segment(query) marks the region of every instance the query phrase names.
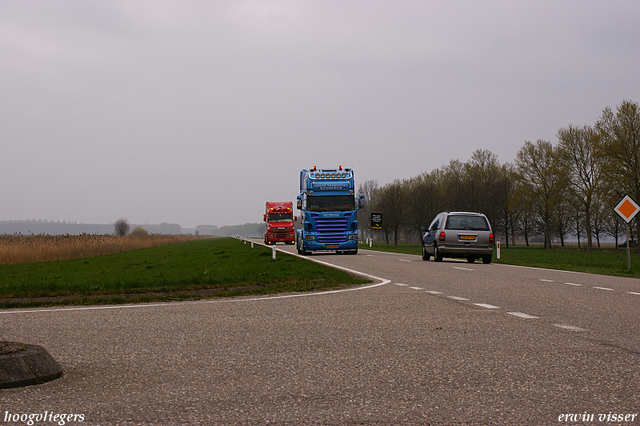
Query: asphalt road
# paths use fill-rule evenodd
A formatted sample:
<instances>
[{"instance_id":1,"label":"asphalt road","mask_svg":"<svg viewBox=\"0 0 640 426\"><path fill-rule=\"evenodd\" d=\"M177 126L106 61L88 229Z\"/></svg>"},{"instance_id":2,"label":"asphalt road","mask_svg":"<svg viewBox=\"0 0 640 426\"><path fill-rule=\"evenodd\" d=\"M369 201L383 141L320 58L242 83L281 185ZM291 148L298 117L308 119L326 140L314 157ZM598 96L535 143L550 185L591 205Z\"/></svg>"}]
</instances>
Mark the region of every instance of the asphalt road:
<instances>
[{"instance_id":1,"label":"asphalt road","mask_svg":"<svg viewBox=\"0 0 640 426\"><path fill-rule=\"evenodd\" d=\"M0 311L0 339L43 345L65 369L65 375L56 381L26 388L0 390L0 424L27 424L3 422L8 416L34 413L81 414L86 425L264 424L408 425L412 424L473 425L640 424L640 280L458 261L425 262L419 257L361 250L359 255L311 255L310 259L334 264L385 279L352 291L293 296L108 307Z\"/></svg>"}]
</instances>

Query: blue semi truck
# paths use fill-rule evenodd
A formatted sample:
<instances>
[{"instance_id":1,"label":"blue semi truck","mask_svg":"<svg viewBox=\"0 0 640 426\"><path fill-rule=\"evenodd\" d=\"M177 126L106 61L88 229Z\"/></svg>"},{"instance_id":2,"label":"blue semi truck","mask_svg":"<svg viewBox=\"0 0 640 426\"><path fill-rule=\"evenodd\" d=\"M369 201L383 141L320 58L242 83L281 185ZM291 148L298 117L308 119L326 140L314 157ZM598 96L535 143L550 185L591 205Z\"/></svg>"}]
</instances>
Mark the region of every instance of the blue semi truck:
<instances>
[{"instance_id":1,"label":"blue semi truck","mask_svg":"<svg viewBox=\"0 0 640 426\"><path fill-rule=\"evenodd\" d=\"M297 198L297 207L301 212L302 227L296 231L296 241L298 253L305 254L315 251L332 251L355 254L358 252L358 231L357 210L363 206L364 196L355 197L355 183L353 170L340 166L336 169L317 169L314 165L313 169L302 169L300 176L300 194Z\"/></svg>"}]
</instances>

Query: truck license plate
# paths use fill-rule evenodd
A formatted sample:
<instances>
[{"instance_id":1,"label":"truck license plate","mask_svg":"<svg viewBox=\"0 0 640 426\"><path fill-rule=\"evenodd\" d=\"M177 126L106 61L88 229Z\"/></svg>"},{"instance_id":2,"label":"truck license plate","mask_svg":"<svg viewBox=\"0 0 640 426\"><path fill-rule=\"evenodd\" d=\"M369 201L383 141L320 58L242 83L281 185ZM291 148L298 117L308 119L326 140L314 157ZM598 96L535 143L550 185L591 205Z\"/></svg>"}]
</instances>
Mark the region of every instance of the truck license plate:
<instances>
[{"instance_id":1,"label":"truck license plate","mask_svg":"<svg viewBox=\"0 0 640 426\"><path fill-rule=\"evenodd\" d=\"M327 245L327 248L338 248L338 245L337 244L333 244L331 245Z\"/></svg>"}]
</instances>

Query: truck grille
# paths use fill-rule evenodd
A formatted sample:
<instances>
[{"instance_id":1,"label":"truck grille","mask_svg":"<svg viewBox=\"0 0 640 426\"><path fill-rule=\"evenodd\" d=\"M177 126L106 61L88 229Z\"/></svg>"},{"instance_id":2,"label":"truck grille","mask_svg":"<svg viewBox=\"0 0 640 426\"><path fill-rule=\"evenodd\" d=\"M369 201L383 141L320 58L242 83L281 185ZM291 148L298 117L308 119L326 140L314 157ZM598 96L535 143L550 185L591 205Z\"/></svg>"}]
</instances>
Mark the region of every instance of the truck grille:
<instances>
[{"instance_id":1,"label":"truck grille","mask_svg":"<svg viewBox=\"0 0 640 426\"><path fill-rule=\"evenodd\" d=\"M339 243L347 241L348 218L344 217L330 218L319 218L316 219L316 227L317 233L316 240L321 243L330 244L335 243Z\"/></svg>"}]
</instances>

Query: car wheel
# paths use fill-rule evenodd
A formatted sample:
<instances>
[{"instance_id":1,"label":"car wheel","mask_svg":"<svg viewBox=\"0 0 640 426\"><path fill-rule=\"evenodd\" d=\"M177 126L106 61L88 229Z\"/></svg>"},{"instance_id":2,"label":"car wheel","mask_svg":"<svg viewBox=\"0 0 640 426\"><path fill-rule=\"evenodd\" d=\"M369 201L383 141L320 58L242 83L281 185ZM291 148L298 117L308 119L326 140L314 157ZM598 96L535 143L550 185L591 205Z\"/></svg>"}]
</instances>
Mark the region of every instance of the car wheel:
<instances>
[{"instance_id":1,"label":"car wheel","mask_svg":"<svg viewBox=\"0 0 640 426\"><path fill-rule=\"evenodd\" d=\"M490 255L487 255L483 256L483 263L486 264L490 264L492 260L492 256Z\"/></svg>"},{"instance_id":2,"label":"car wheel","mask_svg":"<svg viewBox=\"0 0 640 426\"><path fill-rule=\"evenodd\" d=\"M474 263L475 259L476 258L472 256L468 256L467 259L468 263Z\"/></svg>"},{"instance_id":3,"label":"car wheel","mask_svg":"<svg viewBox=\"0 0 640 426\"><path fill-rule=\"evenodd\" d=\"M434 260L437 262L441 262L443 259L443 257L439 250L437 245L434 245Z\"/></svg>"},{"instance_id":4,"label":"car wheel","mask_svg":"<svg viewBox=\"0 0 640 426\"><path fill-rule=\"evenodd\" d=\"M430 255L427 251L426 248L427 247L423 245L422 248L422 258L424 261L428 261L430 259Z\"/></svg>"}]
</instances>

